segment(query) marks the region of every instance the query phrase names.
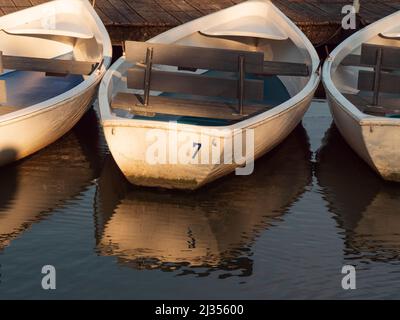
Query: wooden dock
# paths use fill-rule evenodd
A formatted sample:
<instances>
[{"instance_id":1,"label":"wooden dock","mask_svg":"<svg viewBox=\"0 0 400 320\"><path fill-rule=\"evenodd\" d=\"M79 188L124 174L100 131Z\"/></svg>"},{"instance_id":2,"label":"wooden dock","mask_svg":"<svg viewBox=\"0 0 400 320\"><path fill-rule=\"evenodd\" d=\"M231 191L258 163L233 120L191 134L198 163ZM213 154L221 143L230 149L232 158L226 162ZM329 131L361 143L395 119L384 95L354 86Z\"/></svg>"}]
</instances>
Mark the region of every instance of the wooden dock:
<instances>
[{"instance_id":1,"label":"wooden dock","mask_svg":"<svg viewBox=\"0 0 400 320\"><path fill-rule=\"evenodd\" d=\"M114 44L119 44L124 40L145 40L171 28L194 19L233 5L244 0L96 0L95 7L97 11L107 28ZM341 10L344 5L351 4L353 0L272 0L276 5L304 31L314 44L323 44L327 42L333 44L338 41L342 17ZM400 9L400 0L361 0L361 7L360 18L365 25L375 21ZM6 14L48 1L49 0L0 0L0 15Z\"/></svg>"}]
</instances>

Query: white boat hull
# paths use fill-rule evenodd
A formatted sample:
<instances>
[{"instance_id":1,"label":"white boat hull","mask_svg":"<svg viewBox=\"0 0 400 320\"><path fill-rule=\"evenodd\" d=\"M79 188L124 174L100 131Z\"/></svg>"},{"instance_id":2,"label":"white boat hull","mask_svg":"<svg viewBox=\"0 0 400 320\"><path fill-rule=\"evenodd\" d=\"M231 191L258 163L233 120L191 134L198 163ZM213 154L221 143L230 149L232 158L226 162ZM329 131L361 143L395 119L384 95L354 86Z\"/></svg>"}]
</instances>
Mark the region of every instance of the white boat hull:
<instances>
[{"instance_id":1,"label":"white boat hull","mask_svg":"<svg viewBox=\"0 0 400 320\"><path fill-rule=\"evenodd\" d=\"M89 108L92 104L95 95L97 91L98 83L72 98L62 102L43 112L39 112L4 123L0 123L0 166L19 160L34 153L56 141L71 129L72 129Z\"/></svg>"},{"instance_id":2,"label":"white boat hull","mask_svg":"<svg viewBox=\"0 0 400 320\"><path fill-rule=\"evenodd\" d=\"M335 123L343 137L356 153L376 171L380 175L386 180L396 182L400 182L400 122L396 125L392 123L385 124L379 121L365 123L355 118L330 94L328 94L328 99L332 115Z\"/></svg>"},{"instance_id":3,"label":"white boat hull","mask_svg":"<svg viewBox=\"0 0 400 320\"><path fill-rule=\"evenodd\" d=\"M347 39L334 50L326 61L323 68L323 82L334 121L343 137L356 153L374 170L387 181L400 182L400 119L396 118L370 115L362 112L346 98L343 94L358 94L357 84L359 67L353 66L342 66L341 61L350 54L360 55L362 44L366 43L399 47L398 39L388 39L380 36L380 34L390 35L398 29L400 12L397 12L366 27ZM400 97L392 98L400 102Z\"/></svg>"},{"instance_id":4,"label":"white boat hull","mask_svg":"<svg viewBox=\"0 0 400 320\"><path fill-rule=\"evenodd\" d=\"M109 148L117 164L130 182L137 185L180 189L196 189L241 167L251 174L254 160L266 153L283 141L299 123L310 105L314 93L319 83L319 58L312 45L301 31L269 1L258 0L246 2L193 21L157 36L149 41L155 43L169 43L218 48L225 48L250 50L248 45L255 39L239 40L219 39L201 36L204 28L222 28L252 21L255 16L265 20L263 25L270 25L269 29L261 28L258 23L255 27L258 36L264 36L252 50L262 50L265 54L265 59L304 63L310 66L310 77L277 77L288 91L289 97L281 103L255 116L236 123L220 126L198 125L178 123L176 129L178 135L184 134L191 137L189 140L183 139L178 142L175 150L182 150L186 147L188 161L171 161L169 146L166 163L155 163L149 160L148 153L152 148L154 140L148 138L155 129L161 136L170 137L171 128L167 121L157 121L150 118L145 120L117 114L111 109L111 102L115 93L127 90L126 73L129 66L124 57L115 62L102 81L99 93L99 101L102 123ZM245 147L229 151L226 143L231 141L241 133ZM225 161L226 150L228 155L237 152L244 156L240 161ZM276 45L276 37L272 40L267 38L278 31L286 36L282 38L283 44ZM245 145L247 131L253 129L254 137L250 147ZM193 146L201 144L201 156L197 156ZM203 161L203 159L215 159L215 147L219 156L217 161ZM171 145L171 139L167 138L166 144ZM181 155L178 151L177 158ZM235 149L237 145L233 143Z\"/></svg>"}]
</instances>

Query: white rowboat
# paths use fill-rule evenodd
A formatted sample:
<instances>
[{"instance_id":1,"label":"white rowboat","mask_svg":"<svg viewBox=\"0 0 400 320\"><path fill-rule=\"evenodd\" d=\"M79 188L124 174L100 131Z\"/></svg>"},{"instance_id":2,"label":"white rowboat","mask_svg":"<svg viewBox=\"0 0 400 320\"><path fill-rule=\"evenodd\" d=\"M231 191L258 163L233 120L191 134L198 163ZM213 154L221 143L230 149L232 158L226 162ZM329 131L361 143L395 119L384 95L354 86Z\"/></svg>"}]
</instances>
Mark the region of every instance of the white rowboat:
<instances>
[{"instance_id":1,"label":"white rowboat","mask_svg":"<svg viewBox=\"0 0 400 320\"><path fill-rule=\"evenodd\" d=\"M386 180L400 182L400 75L400 36L400 12L397 12L363 29L347 39L334 50L326 61L323 70L323 80L334 121L340 132L347 142L361 158L365 161L380 175Z\"/></svg>"},{"instance_id":2,"label":"white rowboat","mask_svg":"<svg viewBox=\"0 0 400 320\"><path fill-rule=\"evenodd\" d=\"M138 185L185 189L195 189L231 172L253 159L257 159L283 141L300 122L309 105L320 80L318 55L307 38L286 16L269 1L258 0L245 2L198 19L168 31L144 43L126 42L126 55L121 57L108 71L101 84L99 94L100 113L107 142L115 161L130 182ZM247 130L254 130L254 156L246 151L252 148L248 142L241 152L246 155L241 161L202 161L213 158L211 151L216 145L218 156L226 152L227 141L233 141L238 134ZM169 135L190 136L185 141L176 141L176 150L185 151L188 161L171 161L175 156L169 148L166 163L149 161L149 151L154 144L154 139L149 138L153 133L168 137L165 143L170 146L175 143ZM245 78L244 73L253 75ZM221 74L229 74L226 79ZM213 96L212 100L203 96Z\"/></svg>"},{"instance_id":3,"label":"white rowboat","mask_svg":"<svg viewBox=\"0 0 400 320\"><path fill-rule=\"evenodd\" d=\"M0 165L4 165L32 154L57 140L74 126L90 106L97 93L97 87L111 61L112 51L111 43L105 27L88 1L84 0L57 0L17 12L0 18L0 49L2 53L0 59Z\"/></svg>"}]
</instances>

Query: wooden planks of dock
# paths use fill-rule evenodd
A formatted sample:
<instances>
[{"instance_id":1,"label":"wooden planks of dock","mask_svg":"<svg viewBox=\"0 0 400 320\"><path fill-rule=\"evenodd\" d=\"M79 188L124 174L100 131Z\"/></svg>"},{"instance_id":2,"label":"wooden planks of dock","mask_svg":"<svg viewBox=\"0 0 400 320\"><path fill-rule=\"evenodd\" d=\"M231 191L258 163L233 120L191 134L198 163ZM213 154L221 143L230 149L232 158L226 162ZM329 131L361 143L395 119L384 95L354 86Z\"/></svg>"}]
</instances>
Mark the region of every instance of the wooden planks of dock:
<instances>
[{"instance_id":1,"label":"wooden planks of dock","mask_svg":"<svg viewBox=\"0 0 400 320\"><path fill-rule=\"evenodd\" d=\"M95 0L95 7L97 11L107 28L114 44L118 44L125 40L145 40L171 28L197 18L233 5L244 0ZM353 0L272 0L276 5L304 31L314 44L318 44L335 40L333 36L340 26L343 16L341 12L343 5L352 4ZM362 21L366 24L373 22L400 9L400 0L361 0L361 9L360 16ZM0 0L0 15L11 13L32 6L46 2L49 0Z\"/></svg>"}]
</instances>

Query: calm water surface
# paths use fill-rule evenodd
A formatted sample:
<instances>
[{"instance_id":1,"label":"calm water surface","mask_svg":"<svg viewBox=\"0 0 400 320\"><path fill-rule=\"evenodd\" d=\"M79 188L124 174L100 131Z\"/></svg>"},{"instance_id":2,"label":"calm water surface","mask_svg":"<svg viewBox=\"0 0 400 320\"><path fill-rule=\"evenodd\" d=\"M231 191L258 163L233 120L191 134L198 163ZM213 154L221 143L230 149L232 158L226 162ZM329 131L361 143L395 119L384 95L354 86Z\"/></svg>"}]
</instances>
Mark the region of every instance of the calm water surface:
<instances>
[{"instance_id":1,"label":"calm water surface","mask_svg":"<svg viewBox=\"0 0 400 320\"><path fill-rule=\"evenodd\" d=\"M94 111L89 112L74 130L55 144L25 160L0 170L0 298L209 298L249 299L310 298L400 298L400 186L384 183L349 149L333 125L326 103L315 102L302 123L285 142L268 155L257 161L255 173L248 177L228 176L195 193L173 192L132 187L125 181L108 152ZM41 289L41 267L49 263L57 268L57 290L49 292ZM346 263L357 267L357 290L349 292L341 289L341 269Z\"/></svg>"}]
</instances>

